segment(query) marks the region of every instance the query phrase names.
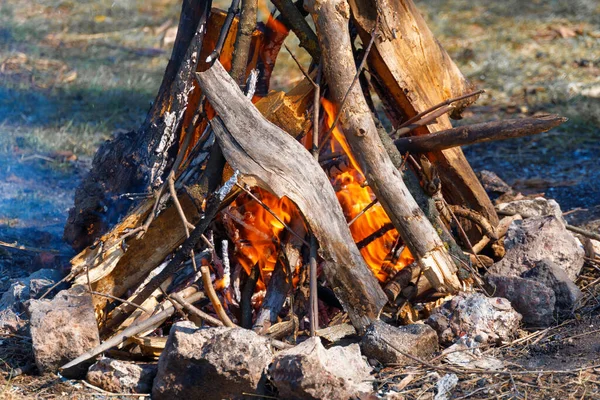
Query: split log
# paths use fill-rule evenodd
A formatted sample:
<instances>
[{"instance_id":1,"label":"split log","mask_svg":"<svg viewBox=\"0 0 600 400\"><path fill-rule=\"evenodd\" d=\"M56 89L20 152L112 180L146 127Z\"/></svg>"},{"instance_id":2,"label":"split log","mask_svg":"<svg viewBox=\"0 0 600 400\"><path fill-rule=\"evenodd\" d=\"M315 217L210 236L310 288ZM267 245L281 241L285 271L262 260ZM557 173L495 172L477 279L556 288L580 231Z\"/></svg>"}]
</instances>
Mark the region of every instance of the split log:
<instances>
[{"instance_id":1,"label":"split log","mask_svg":"<svg viewBox=\"0 0 600 400\"><path fill-rule=\"evenodd\" d=\"M394 167L378 135L377 128L360 86L351 87L357 72L354 60L348 26L350 9L346 0L314 0L307 5L315 21L320 42L323 66L323 70L335 103L339 106L346 98L346 105L340 112L342 129L353 154L364 172L369 185L420 266L433 287L442 292L453 292L460 289L460 283L456 275L456 267L438 234L417 204L404 183L401 172Z\"/></svg>"},{"instance_id":2,"label":"split log","mask_svg":"<svg viewBox=\"0 0 600 400\"><path fill-rule=\"evenodd\" d=\"M556 115L546 115L546 114L526 118L497 121L476 124L454 128L437 132L427 135L400 138L394 141L394 143L400 152L421 153L444 150L454 147L478 143L515 138L537 134L547 131L558 126L567 121L567 118Z\"/></svg>"},{"instance_id":3,"label":"split log","mask_svg":"<svg viewBox=\"0 0 600 400\"><path fill-rule=\"evenodd\" d=\"M392 119L395 126L423 111L450 98L454 98L473 91L472 85L466 80L452 60L434 37L423 18L419 13L412 0L349 0L352 8L353 21L358 28L363 43L368 43L372 32L376 27L379 35L368 58L371 73L375 75L380 97L385 102L389 103ZM430 153L427 156L437 165L443 185L444 196L449 203L462 205L479 212L493 225L497 224L498 219L491 201L469 165L460 148L454 148ZM449 118L445 114L437 119L438 123L422 127L414 131L413 135L422 135L452 128ZM456 103L452 116L459 119L462 110L476 99L473 97ZM403 113L402 120L393 120L401 110ZM482 235L478 235L473 239L478 240Z\"/></svg>"},{"instance_id":4,"label":"split log","mask_svg":"<svg viewBox=\"0 0 600 400\"><path fill-rule=\"evenodd\" d=\"M200 86L219 116L211 122L224 155L232 167L241 172L246 183L252 186L259 186L280 197L286 196L296 204L321 245L321 254L325 262L324 272L357 329L363 331L373 319L377 319L386 299L374 276L365 263L351 236L341 208L329 180L317 162L304 147L279 128L266 120L242 93L219 63L215 63L209 70L197 74Z\"/></svg>"}]
</instances>

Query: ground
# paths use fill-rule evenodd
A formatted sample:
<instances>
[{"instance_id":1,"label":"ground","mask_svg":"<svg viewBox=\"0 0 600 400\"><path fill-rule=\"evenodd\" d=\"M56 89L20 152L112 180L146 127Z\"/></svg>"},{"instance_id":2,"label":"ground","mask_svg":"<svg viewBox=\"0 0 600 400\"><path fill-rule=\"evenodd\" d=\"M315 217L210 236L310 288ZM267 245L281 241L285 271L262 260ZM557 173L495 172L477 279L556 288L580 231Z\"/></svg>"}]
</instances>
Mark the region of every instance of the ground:
<instances>
[{"instance_id":1,"label":"ground","mask_svg":"<svg viewBox=\"0 0 600 400\"><path fill-rule=\"evenodd\" d=\"M25 275L43 266L62 267L73 253L61 242L62 229L79 179L83 176L98 145L118 132L137 129L157 91L169 54L180 5L174 0L69 1L43 0L35 2L5 0L0 3L0 241L25 245L31 252L0 247L0 291L7 288L10 278ZM600 181L597 177L600 148L600 3L594 0L516 1L418 0L418 4L435 34L467 77L486 92L458 125L549 112L568 116L569 122L551 132L523 139L471 146L464 150L475 170L490 169L521 191L543 193L558 200L571 222L597 229L600 219ZM526 350L534 359L519 358L526 366L541 369L543 360L560 360L550 368L566 361L565 368L577 365L579 352L589 358L598 354L598 333L590 333L587 340L555 341L543 347L548 336ZM0 389L0 396L23 398L22 386L43 398L72 396L73 387L68 384L50 385L56 378L37 381L25 376L11 378L5 365L4 387ZM301 75L285 53L274 75L286 77L273 82L275 88L285 88ZM595 321L581 320L555 331L567 337L594 330ZM6 353L15 338L0 339L0 357L18 361L22 354ZM306 55L297 48L298 57L306 61Z\"/></svg>"}]
</instances>

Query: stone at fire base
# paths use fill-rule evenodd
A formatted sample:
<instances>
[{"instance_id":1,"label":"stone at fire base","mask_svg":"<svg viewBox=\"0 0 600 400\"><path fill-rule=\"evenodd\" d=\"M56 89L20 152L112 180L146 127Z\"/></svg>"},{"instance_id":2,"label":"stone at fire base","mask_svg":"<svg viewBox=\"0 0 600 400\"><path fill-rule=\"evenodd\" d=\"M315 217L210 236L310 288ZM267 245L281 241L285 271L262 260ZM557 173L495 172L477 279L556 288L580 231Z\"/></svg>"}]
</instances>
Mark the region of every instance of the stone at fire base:
<instances>
[{"instance_id":1,"label":"stone at fire base","mask_svg":"<svg viewBox=\"0 0 600 400\"><path fill-rule=\"evenodd\" d=\"M497 207L498 211L514 214L519 214L525 218L539 217L552 215L563 222L564 222L560 206L554 199L546 199L542 197L538 197L534 199L517 200L505 203L498 204Z\"/></svg>"},{"instance_id":2,"label":"stone at fire base","mask_svg":"<svg viewBox=\"0 0 600 400\"><path fill-rule=\"evenodd\" d=\"M15 333L25 327L27 321L24 314L25 308L25 303L30 299L38 298L48 289L62 278L60 271L52 269L40 269L27 277L14 280L6 292L5 291L0 299L0 329L6 328Z\"/></svg>"},{"instance_id":3,"label":"stone at fire base","mask_svg":"<svg viewBox=\"0 0 600 400\"><path fill-rule=\"evenodd\" d=\"M560 266L567 274L570 279L575 281L584 263L584 251L580 243L571 232L567 230L564 223L554 216L544 216L515 221L510 225L504 241L506 252L504 258L487 269L489 273L505 276L519 276L540 261L546 259Z\"/></svg>"},{"instance_id":4,"label":"stone at fire base","mask_svg":"<svg viewBox=\"0 0 600 400\"><path fill-rule=\"evenodd\" d=\"M40 297L46 290L52 286L62 278L60 271L51 269L41 269L24 278L15 279L7 290L2 295L0 299L0 310L11 308L18 313L24 309L23 303L28 300Z\"/></svg>"},{"instance_id":5,"label":"stone at fire base","mask_svg":"<svg viewBox=\"0 0 600 400\"><path fill-rule=\"evenodd\" d=\"M89 383L102 389L114 393L151 393L153 381L158 367L154 364L140 363L134 363L106 358L102 358L90 367L87 374L86 379Z\"/></svg>"},{"instance_id":6,"label":"stone at fire base","mask_svg":"<svg viewBox=\"0 0 600 400\"><path fill-rule=\"evenodd\" d=\"M429 359L439 349L437 332L429 326L424 324L412 324L398 327L394 327L381 321L377 320L368 327L360 345L362 353L368 358L377 360L384 365L391 364L401 364L414 363L410 358L406 357L403 353L422 359Z\"/></svg>"},{"instance_id":7,"label":"stone at fire base","mask_svg":"<svg viewBox=\"0 0 600 400\"><path fill-rule=\"evenodd\" d=\"M345 400L352 398L358 398L373 391L370 374L371 369L361 354L358 343L347 346L335 346L326 350L318 337L314 337L290 349L279 352L269 368L269 378L278 390L278 397L284 399L302 399Z\"/></svg>"},{"instance_id":8,"label":"stone at fire base","mask_svg":"<svg viewBox=\"0 0 600 400\"><path fill-rule=\"evenodd\" d=\"M99 345L100 341L91 297L82 286L76 286L70 289L61 291L51 300L31 300L28 307L28 311L30 315L30 331L36 364L40 372L53 371L87 351ZM76 378L84 376L93 360L88 363L83 363L70 370L61 372L66 378Z\"/></svg>"},{"instance_id":9,"label":"stone at fire base","mask_svg":"<svg viewBox=\"0 0 600 400\"><path fill-rule=\"evenodd\" d=\"M273 357L267 339L250 330L224 327L212 328L198 328L190 322L178 322L172 327L164 350L159 358L158 369L152 391L152 398L156 400L181 398L194 399L202 399L243 398L242 393L261 394L266 376L266 370Z\"/></svg>"},{"instance_id":10,"label":"stone at fire base","mask_svg":"<svg viewBox=\"0 0 600 400\"><path fill-rule=\"evenodd\" d=\"M488 273L485 277L486 283L490 286L490 290L495 296L499 296L508 299L513 307L522 315L524 324L531 327L547 327L555 323L554 311L556 301L554 291L545 285L536 281L512 276L502 276Z\"/></svg>"},{"instance_id":11,"label":"stone at fire base","mask_svg":"<svg viewBox=\"0 0 600 400\"><path fill-rule=\"evenodd\" d=\"M425 322L437 332L441 344L450 345L460 338L466 336L480 343L486 343L495 344L511 340L517 331L522 317L519 313L515 311L507 299L499 297L487 297L480 293L466 293L462 292L436 309Z\"/></svg>"},{"instance_id":12,"label":"stone at fire base","mask_svg":"<svg viewBox=\"0 0 600 400\"><path fill-rule=\"evenodd\" d=\"M571 314L583 296L582 292L559 266L548 260L543 260L535 263L535 266L522 274L522 278L530 279L543 284L553 290L556 298L555 309L556 313L560 316L567 316Z\"/></svg>"}]
</instances>

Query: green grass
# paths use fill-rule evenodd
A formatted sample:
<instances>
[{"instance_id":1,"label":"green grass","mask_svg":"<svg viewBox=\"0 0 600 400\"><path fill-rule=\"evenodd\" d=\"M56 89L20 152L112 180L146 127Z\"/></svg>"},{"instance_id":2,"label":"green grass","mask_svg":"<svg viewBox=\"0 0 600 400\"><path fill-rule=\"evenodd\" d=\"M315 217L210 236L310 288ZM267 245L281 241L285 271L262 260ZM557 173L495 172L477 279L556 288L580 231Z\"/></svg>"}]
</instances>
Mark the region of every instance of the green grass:
<instances>
[{"instance_id":1,"label":"green grass","mask_svg":"<svg viewBox=\"0 0 600 400\"><path fill-rule=\"evenodd\" d=\"M176 1L85 1L81 2L55 1L21 2L16 0L2 2L0 17L0 62L5 67L0 73L0 150L8 150L25 142L31 151L69 150L84 155L92 155L100 142L117 130L130 130L138 127L156 94L171 48L161 47L162 33L155 30L168 20L177 24L179 5Z\"/></svg>"},{"instance_id":2,"label":"green grass","mask_svg":"<svg viewBox=\"0 0 600 400\"><path fill-rule=\"evenodd\" d=\"M526 1L510 0L498 2L455 0L451 1L433 0L421 0L416 3L424 14L432 30L466 76L478 86L488 91L477 104L504 107L513 106L526 107L529 112L540 111L558 112L580 123L597 125L600 113L597 108L597 99L586 95L586 88L600 88L600 2L593 0L582 0ZM566 27L565 33L575 33L575 37L562 37L558 31Z\"/></svg>"}]
</instances>

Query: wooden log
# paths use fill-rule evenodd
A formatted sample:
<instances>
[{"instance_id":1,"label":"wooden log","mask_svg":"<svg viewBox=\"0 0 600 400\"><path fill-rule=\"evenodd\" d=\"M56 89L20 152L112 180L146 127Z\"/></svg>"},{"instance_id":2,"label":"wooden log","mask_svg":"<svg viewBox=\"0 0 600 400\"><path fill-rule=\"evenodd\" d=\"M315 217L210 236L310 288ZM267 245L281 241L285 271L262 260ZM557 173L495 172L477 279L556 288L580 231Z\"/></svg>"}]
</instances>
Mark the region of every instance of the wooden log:
<instances>
[{"instance_id":1,"label":"wooden log","mask_svg":"<svg viewBox=\"0 0 600 400\"><path fill-rule=\"evenodd\" d=\"M91 171L83 180L76 191L74 207L70 210L63 237L74 249L79 251L90 245L132 208L135 203L130 200L119 197L122 193L135 192L149 192L160 183L162 178L174 156L172 149L178 142L178 132L193 81L191 75L194 71L205 30L198 29L204 25L210 4L210 0L192 0L183 2L176 41L157 96L144 124L138 131L120 135L114 139L103 144L95 155Z\"/></svg>"},{"instance_id":2,"label":"wooden log","mask_svg":"<svg viewBox=\"0 0 600 400\"><path fill-rule=\"evenodd\" d=\"M393 113L392 118L396 125L402 121L396 120L400 111L404 114L403 120L413 117L418 113L444 101L473 91L472 85L466 80L457 67L429 30L424 19L419 13L412 0L349 0L352 8L352 15L363 42L368 44L372 30L377 26L379 35L369 56L370 72L376 76L375 85L384 92L379 94L388 104ZM429 153L428 157L437 165L443 185L444 196L449 203L462 205L479 212L493 224L497 224L498 219L491 201L469 165L460 148L454 148ZM438 123L421 127L411 133L415 135L422 135L452 128L449 118L444 115L437 119ZM477 99L473 97L457 103L452 116L458 118L461 110ZM475 240L482 236L473 234Z\"/></svg>"},{"instance_id":3,"label":"wooden log","mask_svg":"<svg viewBox=\"0 0 600 400\"><path fill-rule=\"evenodd\" d=\"M311 56L315 62L318 62L320 57L317 38L314 32L294 3L290 0L272 0L272 2L283 16L285 22L289 25L300 41L300 47L304 48Z\"/></svg>"},{"instance_id":4,"label":"wooden log","mask_svg":"<svg viewBox=\"0 0 600 400\"><path fill-rule=\"evenodd\" d=\"M154 269L176 248L186 239L185 231L174 208L169 207L155 218L145 235L139 239L130 238L124 246L123 236L130 230L139 227L149 215L155 199L149 198L143 201L120 222L98 240L97 244L84 249L71 260L71 279L75 279L75 284L87 285L88 275L94 290L121 298L129 290L135 287L148 273ZM306 110L313 87L308 81L303 81L287 93L278 92L259 101L257 105L268 119L272 120L289 132L300 133L303 128L301 117ZM188 168L180 179L187 180L185 188L181 190L179 201L188 220L195 225L200 215L198 211L206 195L212 189L206 182L221 182L221 177L195 179L196 172ZM109 301L105 298L94 297L94 303L99 321L103 321L103 309ZM197 168L201 169L208 152L204 151L196 155ZM111 319L120 312L120 307L111 314ZM211 174L213 169L206 169Z\"/></svg>"},{"instance_id":5,"label":"wooden log","mask_svg":"<svg viewBox=\"0 0 600 400\"><path fill-rule=\"evenodd\" d=\"M240 171L245 182L252 186L259 186L279 196L286 196L296 204L321 245L321 253L325 262L324 273L357 329L362 331L378 316L385 302L385 296L354 243L341 209L329 180L317 162L304 147L279 128L267 121L241 92L218 62L208 70L197 74L200 86L219 116L211 122L224 155L233 168Z\"/></svg>"},{"instance_id":6,"label":"wooden log","mask_svg":"<svg viewBox=\"0 0 600 400\"><path fill-rule=\"evenodd\" d=\"M393 142L400 152L421 153L444 150L454 147L478 143L522 137L542 133L558 126L567 121L567 118L551 114L546 114L526 118L497 121L483 123L464 126L441 131L427 135L399 138Z\"/></svg>"},{"instance_id":7,"label":"wooden log","mask_svg":"<svg viewBox=\"0 0 600 400\"><path fill-rule=\"evenodd\" d=\"M360 86L351 87L357 72L352 51L348 26L350 9L346 0L314 0L306 5L314 18L320 42L323 66L323 70L335 103L339 106L346 98L346 105L341 111L341 126L353 154L365 174L368 183L427 278L438 291L453 292L460 289L460 283L456 275L456 266L435 229L414 200L404 182L401 173L392 163L378 135L378 131Z\"/></svg>"}]
</instances>

